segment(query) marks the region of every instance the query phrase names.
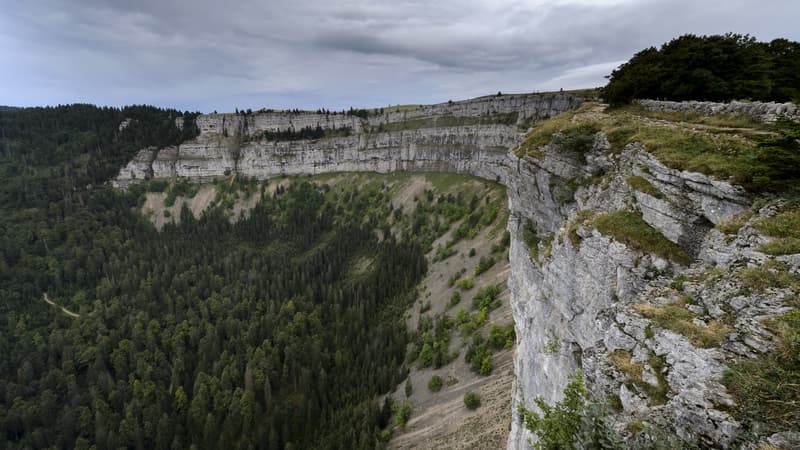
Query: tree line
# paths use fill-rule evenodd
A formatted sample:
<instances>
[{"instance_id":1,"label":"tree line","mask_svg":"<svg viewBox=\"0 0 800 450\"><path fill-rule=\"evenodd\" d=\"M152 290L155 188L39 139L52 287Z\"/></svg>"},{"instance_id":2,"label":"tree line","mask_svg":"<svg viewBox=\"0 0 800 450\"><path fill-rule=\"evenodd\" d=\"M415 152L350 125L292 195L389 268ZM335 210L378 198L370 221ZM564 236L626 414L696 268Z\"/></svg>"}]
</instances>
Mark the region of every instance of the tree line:
<instances>
[{"instance_id":1,"label":"tree line","mask_svg":"<svg viewBox=\"0 0 800 450\"><path fill-rule=\"evenodd\" d=\"M610 74L608 83L602 90L602 97L612 105L626 104L635 99L660 99L677 101L696 100L710 101L751 100L757 101L800 102L800 43L783 39L775 39L769 42L759 42L752 36L729 33L724 35L700 36L689 34L678 37L664 44L659 48L651 47L640 51Z\"/></svg>"}]
</instances>

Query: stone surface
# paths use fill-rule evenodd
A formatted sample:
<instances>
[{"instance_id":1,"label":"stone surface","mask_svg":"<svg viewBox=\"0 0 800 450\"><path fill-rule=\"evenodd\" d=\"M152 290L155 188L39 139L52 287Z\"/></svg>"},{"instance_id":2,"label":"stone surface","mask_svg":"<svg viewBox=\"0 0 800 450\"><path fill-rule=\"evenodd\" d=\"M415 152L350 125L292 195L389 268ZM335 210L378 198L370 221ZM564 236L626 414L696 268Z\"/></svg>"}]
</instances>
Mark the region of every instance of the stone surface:
<instances>
[{"instance_id":1,"label":"stone surface","mask_svg":"<svg viewBox=\"0 0 800 450\"><path fill-rule=\"evenodd\" d=\"M792 118L800 118L800 107L794 103L751 102L734 101L727 103L693 101L683 102L648 100L637 100L636 103L649 110L663 112L692 112L704 115L723 114L749 116L755 117L767 121L774 121L780 114Z\"/></svg>"}]
</instances>

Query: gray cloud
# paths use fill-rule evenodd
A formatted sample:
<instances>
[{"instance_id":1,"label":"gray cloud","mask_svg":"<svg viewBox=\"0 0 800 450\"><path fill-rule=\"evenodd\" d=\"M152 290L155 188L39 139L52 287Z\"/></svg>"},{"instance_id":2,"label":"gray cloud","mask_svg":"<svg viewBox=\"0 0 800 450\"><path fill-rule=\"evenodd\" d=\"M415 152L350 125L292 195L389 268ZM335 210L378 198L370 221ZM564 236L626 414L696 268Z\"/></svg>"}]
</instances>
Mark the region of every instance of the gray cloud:
<instances>
[{"instance_id":1,"label":"gray cloud","mask_svg":"<svg viewBox=\"0 0 800 450\"><path fill-rule=\"evenodd\" d=\"M206 0L188 1L148 0L137 1L85 0L78 2L50 0L24 2L11 0L0 13L0 50L5 57L0 75L0 103L21 105L65 103L79 101L117 105L143 102L188 109L231 110L235 107L343 107L443 101L494 92L528 91L601 85L610 69L644 47L655 46L681 34L749 33L764 41L781 36L800 41L800 33L792 20L800 15L800 4L793 0L758 1L740 0L697 2L693 0L483 0L397 1L243 0L233 3Z\"/></svg>"}]
</instances>

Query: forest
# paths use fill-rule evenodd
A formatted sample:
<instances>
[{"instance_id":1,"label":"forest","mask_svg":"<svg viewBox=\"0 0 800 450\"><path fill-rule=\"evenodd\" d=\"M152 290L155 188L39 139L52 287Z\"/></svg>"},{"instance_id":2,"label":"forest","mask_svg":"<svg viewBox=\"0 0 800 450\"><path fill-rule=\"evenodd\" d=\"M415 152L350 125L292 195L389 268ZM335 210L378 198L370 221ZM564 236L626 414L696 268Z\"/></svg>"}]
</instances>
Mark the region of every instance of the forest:
<instances>
[{"instance_id":1,"label":"forest","mask_svg":"<svg viewBox=\"0 0 800 450\"><path fill-rule=\"evenodd\" d=\"M400 314L415 297L413 288L426 271L423 243L413 240L377 239L374 232L394 210L381 188L336 190L299 181L270 195L266 190L250 216L233 224L218 206L197 219L184 207L178 225L170 224L159 233L137 210L149 186L140 185L123 192L112 189L107 181L141 147L174 145L197 134L192 114L143 106L120 109L75 105L52 108L2 109L0 117L0 354L0 448L220 448L373 448L391 413L375 400L405 378L404 360L408 337ZM45 297L79 315L72 317L44 301ZM183 129L175 126L175 118L183 116Z\"/></svg>"},{"instance_id":2,"label":"forest","mask_svg":"<svg viewBox=\"0 0 800 450\"><path fill-rule=\"evenodd\" d=\"M693 100L712 101L750 100L755 101L800 102L800 43L783 39L775 39L770 42L758 42L754 37L730 33L723 35L699 36L688 34L674 39L658 48L650 47L639 52L611 73L608 84L602 89L601 95L609 104L616 105L628 103L635 99L657 99L679 101Z\"/></svg>"}]
</instances>

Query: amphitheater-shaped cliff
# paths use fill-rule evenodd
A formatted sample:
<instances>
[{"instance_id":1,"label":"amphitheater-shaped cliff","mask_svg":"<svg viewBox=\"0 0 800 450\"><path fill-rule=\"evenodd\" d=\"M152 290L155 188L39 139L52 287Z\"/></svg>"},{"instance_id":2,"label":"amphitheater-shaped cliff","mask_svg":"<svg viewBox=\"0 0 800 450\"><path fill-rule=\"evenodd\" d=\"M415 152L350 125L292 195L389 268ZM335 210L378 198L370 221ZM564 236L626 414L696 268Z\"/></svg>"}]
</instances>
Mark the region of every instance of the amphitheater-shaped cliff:
<instances>
[{"instance_id":1,"label":"amphitheater-shaped cliff","mask_svg":"<svg viewBox=\"0 0 800 450\"><path fill-rule=\"evenodd\" d=\"M278 112L203 115L197 118L200 136L175 148L143 149L117 176L114 185L123 187L147 179L184 178L199 181L237 174L261 179L283 174L310 174L345 171L445 171L471 174L506 184L511 215L508 226L511 235L509 288L517 336L514 403L534 410L536 396L550 404L561 399L571 374L581 371L594 398L609 399L608 423L618 434L642 445L667 436L706 447L729 447L737 443L744 425L734 417L735 401L721 381L726 368L743 358L753 358L772 348L779 338L764 323L792 309L784 301L796 293L797 284L743 290L743 270L796 274L800 269L800 255L770 256L759 247L769 240L758 227L759 220L777 214L773 206L751 212L751 199L743 189L725 180L667 165L635 139L619 143L610 133L591 127L576 134L558 133L534 146L522 140L529 125L571 110L570 123L593 122L602 119L604 109L567 94L496 95L390 112L374 111L365 118L342 113ZM508 448L527 448L531 437L515 407ZM644 241L625 235L627 225L647 235ZM774 435L772 444L789 442L797 436ZM317 133L314 139L296 139L302 131ZM667 316L677 313L681 321L678 327ZM769 114L769 106L758 109L759 114ZM731 218L741 223L731 230ZM658 103L643 105L658 110Z\"/></svg>"}]
</instances>

